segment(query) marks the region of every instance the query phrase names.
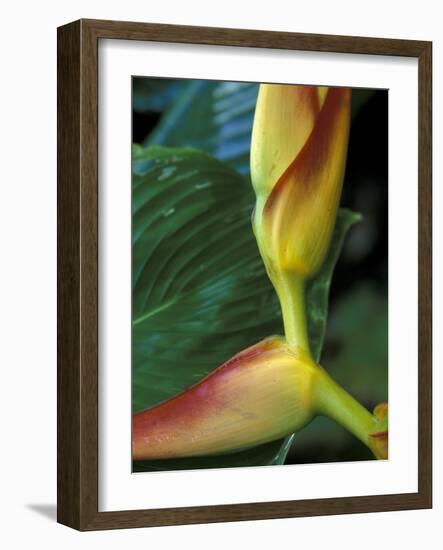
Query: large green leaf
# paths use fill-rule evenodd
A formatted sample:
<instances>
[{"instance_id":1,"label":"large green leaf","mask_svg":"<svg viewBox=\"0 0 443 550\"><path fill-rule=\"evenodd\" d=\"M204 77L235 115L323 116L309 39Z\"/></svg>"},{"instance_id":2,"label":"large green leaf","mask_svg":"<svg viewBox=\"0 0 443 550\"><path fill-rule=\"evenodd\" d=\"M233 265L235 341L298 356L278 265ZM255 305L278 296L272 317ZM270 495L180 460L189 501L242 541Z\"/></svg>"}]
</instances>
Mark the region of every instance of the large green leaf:
<instances>
[{"instance_id":1,"label":"large green leaf","mask_svg":"<svg viewBox=\"0 0 443 550\"><path fill-rule=\"evenodd\" d=\"M134 147L133 207L133 410L138 411L158 403L196 382L240 350L269 335L283 333L280 310L275 293L265 273L251 228L250 217L255 197L248 181L225 164L200 151L189 149L173 149L153 146L148 148ZM287 439L231 455L173 462L135 463L135 470L214 467L283 463L291 441ZM340 214L330 254L321 273L308 287L308 302L313 313L309 318L310 334L318 352L322 343L330 278L338 255L343 237L354 215L345 211Z\"/></svg>"},{"instance_id":2,"label":"large green leaf","mask_svg":"<svg viewBox=\"0 0 443 550\"><path fill-rule=\"evenodd\" d=\"M240 350L271 334L282 332L279 307L264 271L252 233L250 219L253 200L253 194L247 181L224 164L199 151L187 149L152 148L136 150L135 163L144 162L145 173L133 177L133 368L134 372L133 403L135 411L159 402L196 381Z\"/></svg>"}]
</instances>

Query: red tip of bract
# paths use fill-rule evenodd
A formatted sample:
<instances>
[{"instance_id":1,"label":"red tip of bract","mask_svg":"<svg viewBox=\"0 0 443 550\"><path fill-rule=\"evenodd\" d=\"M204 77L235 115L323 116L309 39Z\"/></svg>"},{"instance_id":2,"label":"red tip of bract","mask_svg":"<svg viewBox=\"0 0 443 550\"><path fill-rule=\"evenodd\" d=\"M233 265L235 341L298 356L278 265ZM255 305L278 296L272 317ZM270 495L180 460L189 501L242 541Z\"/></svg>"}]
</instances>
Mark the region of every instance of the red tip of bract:
<instances>
[{"instance_id":1,"label":"red tip of bract","mask_svg":"<svg viewBox=\"0 0 443 550\"><path fill-rule=\"evenodd\" d=\"M309 401L310 366L287 350L284 340L276 337L267 339L237 354L194 386L159 405L134 415L132 428L133 446L133 459L138 460L173 458L228 453L283 437L296 429L300 423L306 423L311 417Z\"/></svg>"},{"instance_id":2,"label":"red tip of bract","mask_svg":"<svg viewBox=\"0 0 443 550\"><path fill-rule=\"evenodd\" d=\"M377 405L374 409L373 414L379 424L379 430L371 434L370 435L370 445L375 455L379 459L388 459L388 442L389 444L388 435L388 404L384 402Z\"/></svg>"}]
</instances>

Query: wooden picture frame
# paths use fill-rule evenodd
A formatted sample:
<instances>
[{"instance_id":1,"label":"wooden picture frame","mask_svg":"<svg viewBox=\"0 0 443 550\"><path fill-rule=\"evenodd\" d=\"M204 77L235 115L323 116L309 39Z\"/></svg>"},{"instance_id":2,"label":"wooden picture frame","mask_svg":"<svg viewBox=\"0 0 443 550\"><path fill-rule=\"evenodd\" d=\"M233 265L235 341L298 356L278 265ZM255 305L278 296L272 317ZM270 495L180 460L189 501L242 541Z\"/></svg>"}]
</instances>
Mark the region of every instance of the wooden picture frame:
<instances>
[{"instance_id":1,"label":"wooden picture frame","mask_svg":"<svg viewBox=\"0 0 443 550\"><path fill-rule=\"evenodd\" d=\"M248 520L428 508L432 506L431 330L432 298L431 284L432 252L431 217L432 119L431 98L432 46L431 42L323 35L93 20L80 20L58 28L58 522L80 530L89 530ZM131 40L278 49L410 57L418 59L419 111L419 164L418 171L419 193L419 346L418 491L413 493L306 500L109 512L98 512L98 200L98 43L100 39Z\"/></svg>"}]
</instances>

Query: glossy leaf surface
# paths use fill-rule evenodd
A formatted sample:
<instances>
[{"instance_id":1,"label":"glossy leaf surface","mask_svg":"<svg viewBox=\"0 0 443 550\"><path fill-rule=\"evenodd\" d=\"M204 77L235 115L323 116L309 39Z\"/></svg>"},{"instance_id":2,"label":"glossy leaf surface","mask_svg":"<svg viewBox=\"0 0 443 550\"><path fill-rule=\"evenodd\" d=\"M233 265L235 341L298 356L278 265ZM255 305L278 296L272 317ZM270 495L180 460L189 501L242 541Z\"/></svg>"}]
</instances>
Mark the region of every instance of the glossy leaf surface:
<instances>
[{"instance_id":1,"label":"glossy leaf surface","mask_svg":"<svg viewBox=\"0 0 443 550\"><path fill-rule=\"evenodd\" d=\"M179 147L193 147L204 150L220 160L225 162L242 174L249 174L249 154L253 117L258 90L258 84L252 83L205 81L206 80L192 80L187 82L173 106L166 112L158 126L148 138L146 144L150 145L155 144Z\"/></svg>"}]
</instances>

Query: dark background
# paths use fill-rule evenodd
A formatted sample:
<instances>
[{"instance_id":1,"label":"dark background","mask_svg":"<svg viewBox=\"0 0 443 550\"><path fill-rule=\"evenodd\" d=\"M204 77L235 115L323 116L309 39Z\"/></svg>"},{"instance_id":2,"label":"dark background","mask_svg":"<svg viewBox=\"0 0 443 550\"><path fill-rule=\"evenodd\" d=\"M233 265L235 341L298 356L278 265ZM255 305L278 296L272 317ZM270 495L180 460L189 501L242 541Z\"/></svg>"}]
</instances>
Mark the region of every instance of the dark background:
<instances>
[{"instance_id":1,"label":"dark background","mask_svg":"<svg viewBox=\"0 0 443 550\"><path fill-rule=\"evenodd\" d=\"M388 92L384 90L353 90L353 113L346 170L341 205L363 214L363 220L350 231L334 273L330 293L330 304L326 338L322 356L322 364L334 378L371 411L378 402L388 400L388 196ZM285 463L301 463L372 459L372 455L365 446L329 419L319 417L297 435ZM144 102L145 79L137 79L141 85L137 90L137 81L133 90L139 94L134 98L133 121L133 143L143 143L157 126L175 98L166 95L172 91L159 88L157 96L149 86L149 101Z\"/></svg>"}]
</instances>

